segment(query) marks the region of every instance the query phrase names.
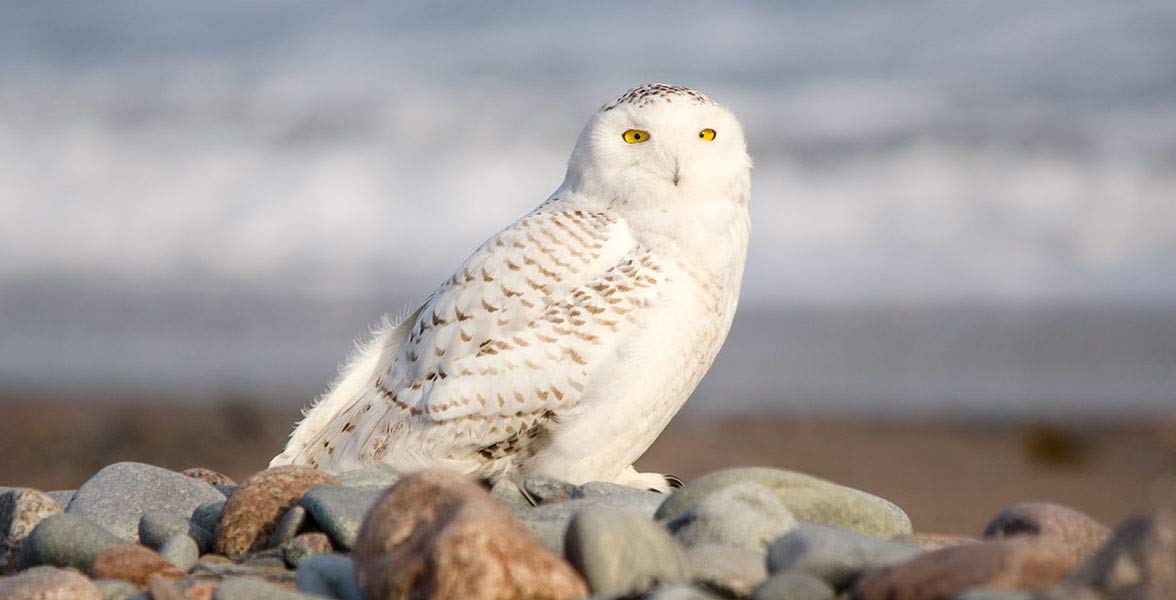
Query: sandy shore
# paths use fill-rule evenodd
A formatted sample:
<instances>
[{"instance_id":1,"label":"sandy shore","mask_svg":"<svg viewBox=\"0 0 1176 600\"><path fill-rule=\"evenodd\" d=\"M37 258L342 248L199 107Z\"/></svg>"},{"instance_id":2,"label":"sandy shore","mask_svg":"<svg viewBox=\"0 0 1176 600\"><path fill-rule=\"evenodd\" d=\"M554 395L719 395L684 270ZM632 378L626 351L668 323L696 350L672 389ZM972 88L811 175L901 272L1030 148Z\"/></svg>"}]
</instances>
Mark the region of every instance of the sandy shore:
<instances>
[{"instance_id":1,"label":"sandy shore","mask_svg":"<svg viewBox=\"0 0 1176 600\"><path fill-rule=\"evenodd\" d=\"M886 497L906 509L920 531L976 534L998 509L1021 500L1050 500L1071 505L1111 525L1160 503L1176 500L1176 419L1076 426L943 420L873 421L795 416L786 414L724 415L685 414L676 419L638 465L640 469L670 472L687 479L726 466L763 465L800 470ZM114 461L134 460L172 468L205 466L239 478L262 468L280 448L297 414L297 407L275 408L242 401L196 406L149 404L72 404L24 395L21 400L0 401L0 485L34 487L46 490L75 488L97 469Z\"/></svg>"}]
</instances>

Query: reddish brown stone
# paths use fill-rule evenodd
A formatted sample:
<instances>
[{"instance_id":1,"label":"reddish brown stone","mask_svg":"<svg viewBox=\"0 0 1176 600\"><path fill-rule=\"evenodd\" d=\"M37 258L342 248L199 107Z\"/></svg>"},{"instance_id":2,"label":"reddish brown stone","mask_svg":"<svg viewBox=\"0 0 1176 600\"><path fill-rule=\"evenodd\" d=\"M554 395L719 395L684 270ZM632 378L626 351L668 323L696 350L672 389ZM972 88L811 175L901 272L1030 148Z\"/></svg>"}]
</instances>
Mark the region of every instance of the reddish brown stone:
<instances>
[{"instance_id":1,"label":"reddish brown stone","mask_svg":"<svg viewBox=\"0 0 1176 600\"><path fill-rule=\"evenodd\" d=\"M306 467L296 466L281 466L256 473L244 481L228 500L217 528L215 551L234 559L265 549L269 539L285 512L297 503L305 492L317 485L336 482L332 476Z\"/></svg>"},{"instance_id":2,"label":"reddish brown stone","mask_svg":"<svg viewBox=\"0 0 1176 600\"><path fill-rule=\"evenodd\" d=\"M201 581L191 585L184 590L184 598L187 600L211 600L214 596L216 585L216 581Z\"/></svg>"},{"instance_id":3,"label":"reddish brown stone","mask_svg":"<svg viewBox=\"0 0 1176 600\"><path fill-rule=\"evenodd\" d=\"M1071 579L1048 594L1050 600L1067 600L1081 598L1110 598L1126 600L1176 599L1176 510L1162 510L1152 515L1130 519L1116 530L1111 540Z\"/></svg>"},{"instance_id":4,"label":"reddish brown stone","mask_svg":"<svg viewBox=\"0 0 1176 600\"><path fill-rule=\"evenodd\" d=\"M124 544L111 547L99 554L94 563L92 571L95 578L123 579L142 589L146 588L149 579L156 577L169 581L175 581L184 577L185 573L177 568L169 561L145 546L134 544Z\"/></svg>"},{"instance_id":5,"label":"reddish brown stone","mask_svg":"<svg viewBox=\"0 0 1176 600\"><path fill-rule=\"evenodd\" d=\"M374 600L398 598L432 599L503 600L525 598L536 600L579 598L588 595L585 583L569 564L547 550L516 516L473 481L448 471L423 471L400 480L385 493L366 516L352 552L358 583L365 597Z\"/></svg>"},{"instance_id":6,"label":"reddish brown stone","mask_svg":"<svg viewBox=\"0 0 1176 600\"><path fill-rule=\"evenodd\" d=\"M184 470L180 473L191 478L203 481L209 485L218 486L233 486L237 483L231 478L213 470L201 467L195 467Z\"/></svg>"},{"instance_id":7,"label":"reddish brown stone","mask_svg":"<svg viewBox=\"0 0 1176 600\"><path fill-rule=\"evenodd\" d=\"M902 534L895 536L891 539L896 542L915 546L927 551L932 551L944 548L968 544L976 543L980 540L971 537L947 534L915 533L910 534Z\"/></svg>"},{"instance_id":8,"label":"reddish brown stone","mask_svg":"<svg viewBox=\"0 0 1176 600\"><path fill-rule=\"evenodd\" d=\"M24 541L40 521L48 517L62 512L62 507L49 496L37 490L22 488L13 488L0 493L0 575L11 573L16 570L17 559Z\"/></svg>"},{"instance_id":9,"label":"reddish brown stone","mask_svg":"<svg viewBox=\"0 0 1176 600\"><path fill-rule=\"evenodd\" d=\"M1070 574L1077 568L1076 555L1054 538L1032 538L1026 539L989 541L953 546L930 552L896 566L864 574L854 587L851 596L852 600L945 600L970 588L979 588L1010 591L1014 590L1037 591L1047 588Z\"/></svg>"},{"instance_id":10,"label":"reddish brown stone","mask_svg":"<svg viewBox=\"0 0 1176 600\"><path fill-rule=\"evenodd\" d=\"M1028 536L1048 536L1055 537L1076 554L1079 561L1088 559L1109 539L1111 532L1108 528L1085 514L1065 506L1046 502L1035 502L1015 505L1001 511L986 527L983 534L985 539L1001 539Z\"/></svg>"},{"instance_id":11,"label":"reddish brown stone","mask_svg":"<svg viewBox=\"0 0 1176 600\"><path fill-rule=\"evenodd\" d=\"M0 577L0 598L19 600L101 600L101 595L98 589L89 579L72 569L39 568L8 577Z\"/></svg>"}]
</instances>

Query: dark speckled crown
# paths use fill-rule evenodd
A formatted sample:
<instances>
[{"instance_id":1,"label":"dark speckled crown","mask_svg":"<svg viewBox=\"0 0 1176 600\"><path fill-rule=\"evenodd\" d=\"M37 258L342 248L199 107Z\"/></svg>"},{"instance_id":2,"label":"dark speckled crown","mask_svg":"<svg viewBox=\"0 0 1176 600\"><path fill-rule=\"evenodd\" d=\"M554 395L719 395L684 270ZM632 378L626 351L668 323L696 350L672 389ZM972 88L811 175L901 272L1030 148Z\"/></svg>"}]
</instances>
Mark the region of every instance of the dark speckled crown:
<instances>
[{"instance_id":1,"label":"dark speckled crown","mask_svg":"<svg viewBox=\"0 0 1176 600\"><path fill-rule=\"evenodd\" d=\"M630 89L617 99L601 108L601 112L605 112L624 104L632 105L639 109L664 99L668 104L675 99L685 99L690 102L701 105L710 104L715 104L711 99L699 92L684 86L655 83L649 83Z\"/></svg>"}]
</instances>

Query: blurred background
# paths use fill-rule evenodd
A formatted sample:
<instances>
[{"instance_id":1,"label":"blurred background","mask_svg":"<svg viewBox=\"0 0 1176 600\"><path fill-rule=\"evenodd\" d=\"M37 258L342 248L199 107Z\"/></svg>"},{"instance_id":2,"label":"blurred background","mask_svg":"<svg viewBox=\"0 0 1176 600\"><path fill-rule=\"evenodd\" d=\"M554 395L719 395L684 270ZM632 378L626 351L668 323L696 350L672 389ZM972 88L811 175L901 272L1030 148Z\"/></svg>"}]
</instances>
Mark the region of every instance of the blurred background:
<instances>
[{"instance_id":1,"label":"blurred background","mask_svg":"<svg viewBox=\"0 0 1176 600\"><path fill-rule=\"evenodd\" d=\"M804 470L889 497L908 509L921 529L973 532L999 507L1028 498L1064 501L1113 522L1176 490L1176 35L1176 7L1168 0L1108 3L1093 0L846 3L531 3L361 2L332 6L310 1L168 2L3 2L0 23L0 411L0 484L71 488L112 460L131 459L174 467L209 466L240 476L259 469L279 450L299 408L326 387L341 360L374 321L426 297L486 237L536 205L558 186L578 131L598 107L643 81L664 81L699 88L733 110L744 122L753 157L753 235L740 311L717 364L643 465L689 476L733 464L768 464Z\"/></svg>"}]
</instances>

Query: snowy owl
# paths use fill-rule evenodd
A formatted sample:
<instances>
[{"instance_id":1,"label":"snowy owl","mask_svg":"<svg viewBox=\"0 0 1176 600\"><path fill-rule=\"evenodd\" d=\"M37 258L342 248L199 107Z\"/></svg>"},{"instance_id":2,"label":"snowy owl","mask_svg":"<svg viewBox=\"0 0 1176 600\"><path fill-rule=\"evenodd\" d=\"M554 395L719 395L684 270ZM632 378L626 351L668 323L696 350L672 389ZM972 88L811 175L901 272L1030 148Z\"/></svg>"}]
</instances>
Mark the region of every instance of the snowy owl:
<instances>
[{"instance_id":1,"label":"snowy owl","mask_svg":"<svg viewBox=\"0 0 1176 600\"><path fill-rule=\"evenodd\" d=\"M332 472L381 464L401 472L441 467L492 481L538 473L573 482L606 481L665 492L675 481L672 476L637 472L632 466L679 411L715 358L728 333L737 304L749 235L750 160L741 126L733 114L700 92L677 85L649 84L632 89L594 113L574 147L563 183L545 202L486 241L424 303L398 322L387 322L344 368L330 390L310 407L271 466L297 464Z\"/></svg>"}]
</instances>

